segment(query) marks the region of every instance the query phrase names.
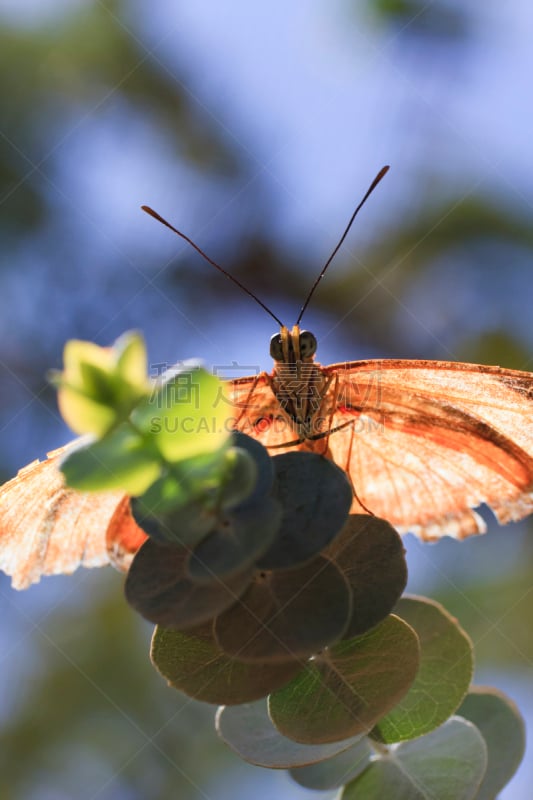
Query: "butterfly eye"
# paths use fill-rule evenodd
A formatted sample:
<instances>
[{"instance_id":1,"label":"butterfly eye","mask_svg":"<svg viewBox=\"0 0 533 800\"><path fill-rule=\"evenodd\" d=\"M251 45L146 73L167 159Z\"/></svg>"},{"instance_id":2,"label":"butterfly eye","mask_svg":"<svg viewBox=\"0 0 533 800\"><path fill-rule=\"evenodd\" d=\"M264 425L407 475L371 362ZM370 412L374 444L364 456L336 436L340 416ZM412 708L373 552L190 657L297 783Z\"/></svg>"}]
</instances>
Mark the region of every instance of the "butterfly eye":
<instances>
[{"instance_id":1,"label":"butterfly eye","mask_svg":"<svg viewBox=\"0 0 533 800\"><path fill-rule=\"evenodd\" d=\"M282 338L279 333L272 336L270 342L270 354L273 359L277 361L282 361L283 357Z\"/></svg>"},{"instance_id":2,"label":"butterfly eye","mask_svg":"<svg viewBox=\"0 0 533 800\"><path fill-rule=\"evenodd\" d=\"M315 335L308 331L302 331L299 338L300 354L302 358L307 358L315 354L317 349L317 341Z\"/></svg>"}]
</instances>

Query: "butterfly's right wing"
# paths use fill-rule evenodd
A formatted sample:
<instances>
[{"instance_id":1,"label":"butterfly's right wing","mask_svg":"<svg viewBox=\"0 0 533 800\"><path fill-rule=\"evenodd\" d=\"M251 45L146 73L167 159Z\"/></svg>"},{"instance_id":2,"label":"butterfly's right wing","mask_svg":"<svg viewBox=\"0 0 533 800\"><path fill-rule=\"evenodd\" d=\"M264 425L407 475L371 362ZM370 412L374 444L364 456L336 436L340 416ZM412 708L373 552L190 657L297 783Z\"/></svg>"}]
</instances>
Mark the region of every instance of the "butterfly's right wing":
<instances>
[{"instance_id":1,"label":"butterfly's right wing","mask_svg":"<svg viewBox=\"0 0 533 800\"><path fill-rule=\"evenodd\" d=\"M17 589L23 589L40 580L40 576L73 572L78 566L93 567L112 563L120 569L126 569L134 554L147 536L134 522L129 509L129 499L121 492L83 493L67 488L58 465L69 445L50 453L45 462L35 461L19 471L18 475L0 488L0 568L12 577L12 586Z\"/></svg>"}]
</instances>

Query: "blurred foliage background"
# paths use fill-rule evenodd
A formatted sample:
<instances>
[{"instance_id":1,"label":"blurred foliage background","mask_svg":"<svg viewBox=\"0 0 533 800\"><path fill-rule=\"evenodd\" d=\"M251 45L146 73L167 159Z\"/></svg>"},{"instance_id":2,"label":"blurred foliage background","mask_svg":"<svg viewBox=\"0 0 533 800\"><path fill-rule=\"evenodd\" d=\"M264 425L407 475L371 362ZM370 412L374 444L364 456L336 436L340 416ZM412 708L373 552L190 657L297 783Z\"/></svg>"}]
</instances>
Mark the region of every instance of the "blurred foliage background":
<instances>
[{"instance_id":1,"label":"blurred foliage background","mask_svg":"<svg viewBox=\"0 0 533 800\"><path fill-rule=\"evenodd\" d=\"M530 150L531 6L524 0L503 4L448 0L296 0L292 3L126 2L122 0L0 0L0 266L0 474L6 480L21 466L71 438L58 415L45 370L60 366L64 340L81 336L106 345L127 328L143 329L153 365L197 356L230 377L269 367L268 340L274 329L270 319L182 243L138 210L144 202L171 219L291 325L312 281L333 248L353 208L382 164L393 168L363 212L308 310L305 324L317 333L322 363L380 356L466 360L532 370L533 359L532 225L533 185ZM312 797L284 776L243 765L214 738L212 708L194 703L165 686L148 661L149 627L125 607L121 577L108 568L48 579L25 593L15 593L1 576L0 796L17 800L181 798L185 800ZM527 523L499 529L491 522L489 535L463 544L447 541L429 547L407 537L411 589L439 599L460 619L476 644L478 680L507 690L533 725L531 612L533 547ZM501 798L529 799L533 770L531 755Z\"/></svg>"}]
</instances>

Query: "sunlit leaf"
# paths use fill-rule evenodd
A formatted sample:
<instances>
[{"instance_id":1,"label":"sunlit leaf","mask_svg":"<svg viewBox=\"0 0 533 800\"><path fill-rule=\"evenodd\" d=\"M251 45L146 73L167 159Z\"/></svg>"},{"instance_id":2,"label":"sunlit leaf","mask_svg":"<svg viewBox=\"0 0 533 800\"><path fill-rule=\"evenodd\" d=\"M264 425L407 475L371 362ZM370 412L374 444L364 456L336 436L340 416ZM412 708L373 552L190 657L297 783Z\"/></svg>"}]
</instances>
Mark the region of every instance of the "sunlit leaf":
<instances>
[{"instance_id":1,"label":"sunlit leaf","mask_svg":"<svg viewBox=\"0 0 533 800\"><path fill-rule=\"evenodd\" d=\"M470 639L451 615L439 604L426 598L407 596L399 601L394 611L417 632L420 643L420 666L415 680L408 693L386 716L379 720L371 735L379 741L390 743L418 737L435 729L454 713L467 693L473 675L473 649Z\"/></svg>"},{"instance_id":2,"label":"sunlit leaf","mask_svg":"<svg viewBox=\"0 0 533 800\"><path fill-rule=\"evenodd\" d=\"M419 644L415 632L399 617L390 614L383 622L362 636L340 642L316 656L295 679L282 689L269 696L269 712L273 722L282 734L303 743L314 744L335 741L367 731L406 694L416 675L419 661Z\"/></svg>"},{"instance_id":3,"label":"sunlit leaf","mask_svg":"<svg viewBox=\"0 0 533 800\"><path fill-rule=\"evenodd\" d=\"M80 491L102 491L116 489L121 489L126 493L133 496L142 494L159 476L162 466L159 456L153 451L127 423L123 423L104 438L70 450L62 460L60 467L65 476L67 485Z\"/></svg>"},{"instance_id":4,"label":"sunlit leaf","mask_svg":"<svg viewBox=\"0 0 533 800\"><path fill-rule=\"evenodd\" d=\"M117 371L123 381L133 387L137 387L140 390L145 390L147 381L147 377L148 365L147 360L146 347L142 336L133 331L122 336L115 342L114 347L116 351L116 363Z\"/></svg>"},{"instance_id":5,"label":"sunlit leaf","mask_svg":"<svg viewBox=\"0 0 533 800\"><path fill-rule=\"evenodd\" d=\"M157 625L152 639L151 656L154 665L173 687L198 700L211 703L229 705L246 703L266 696L269 692L282 686L301 669L300 663L287 661L282 664L247 664L229 657L219 649L210 631L210 626L188 632L167 629Z\"/></svg>"},{"instance_id":6,"label":"sunlit leaf","mask_svg":"<svg viewBox=\"0 0 533 800\"><path fill-rule=\"evenodd\" d=\"M216 451L229 442L229 424L232 414L224 394L224 386L220 380L195 363L186 363L179 369L173 370L153 392L151 397L136 407L132 413L131 418L134 423L143 433L151 436L160 452L167 461L173 462Z\"/></svg>"},{"instance_id":7,"label":"sunlit leaf","mask_svg":"<svg viewBox=\"0 0 533 800\"><path fill-rule=\"evenodd\" d=\"M58 404L63 417L69 426L78 434L89 433L99 437L103 436L116 424L125 419L133 408L149 390L146 368L146 352L142 336L135 332L129 332L120 337L112 347L101 347L89 341L71 340L64 346L64 369L62 373L56 373L53 380L58 384Z\"/></svg>"}]
</instances>

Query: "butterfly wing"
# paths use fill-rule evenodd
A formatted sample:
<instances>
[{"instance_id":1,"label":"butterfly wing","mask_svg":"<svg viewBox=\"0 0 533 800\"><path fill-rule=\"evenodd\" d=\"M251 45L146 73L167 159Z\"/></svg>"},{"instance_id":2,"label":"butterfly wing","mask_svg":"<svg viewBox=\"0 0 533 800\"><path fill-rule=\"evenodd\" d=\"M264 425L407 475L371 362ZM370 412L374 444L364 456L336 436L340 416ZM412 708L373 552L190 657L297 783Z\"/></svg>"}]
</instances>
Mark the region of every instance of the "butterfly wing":
<instances>
[{"instance_id":1,"label":"butterfly wing","mask_svg":"<svg viewBox=\"0 0 533 800\"><path fill-rule=\"evenodd\" d=\"M271 387L269 376L265 373L261 373L255 376L236 379L228 382L227 395L234 408L236 429L258 440L266 447L278 449L270 454L283 451L282 444L294 442L297 435L289 417L282 407Z\"/></svg>"},{"instance_id":2,"label":"butterfly wing","mask_svg":"<svg viewBox=\"0 0 533 800\"><path fill-rule=\"evenodd\" d=\"M485 531L485 522L472 510L483 503L490 506L500 523L520 519L533 511L533 374L513 370L452 362L384 360L336 364L325 368L325 373L333 376L329 399L333 429L353 419L353 424L329 437L330 456L349 473L358 497L373 513L388 520L403 532L411 531L426 539L434 539L446 534L459 538Z\"/></svg>"},{"instance_id":3,"label":"butterfly wing","mask_svg":"<svg viewBox=\"0 0 533 800\"><path fill-rule=\"evenodd\" d=\"M324 452L349 474L355 493L353 512L367 509L389 521L403 532L410 531L427 540L449 535L459 538L485 531L485 521L472 509L487 502L501 523L519 519L533 511L533 375L520 371L451 362L392 360L339 363L322 369L331 382L319 414L332 434L300 444L298 448ZM288 418L272 391L267 375L232 381L231 393L239 410L236 427L270 447L295 440Z\"/></svg>"},{"instance_id":4,"label":"butterfly wing","mask_svg":"<svg viewBox=\"0 0 533 800\"><path fill-rule=\"evenodd\" d=\"M122 492L83 493L67 488L58 465L68 446L53 451L44 462L35 461L19 471L18 475L0 489L0 569L11 575L13 588L22 589L40 580L40 576L72 572L79 566L94 567L111 563L124 570L146 536L136 525L129 510L129 502Z\"/></svg>"}]
</instances>

